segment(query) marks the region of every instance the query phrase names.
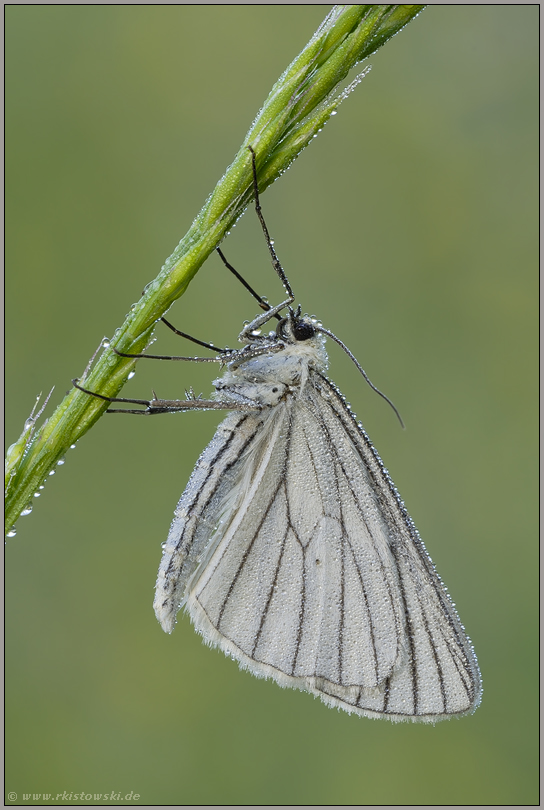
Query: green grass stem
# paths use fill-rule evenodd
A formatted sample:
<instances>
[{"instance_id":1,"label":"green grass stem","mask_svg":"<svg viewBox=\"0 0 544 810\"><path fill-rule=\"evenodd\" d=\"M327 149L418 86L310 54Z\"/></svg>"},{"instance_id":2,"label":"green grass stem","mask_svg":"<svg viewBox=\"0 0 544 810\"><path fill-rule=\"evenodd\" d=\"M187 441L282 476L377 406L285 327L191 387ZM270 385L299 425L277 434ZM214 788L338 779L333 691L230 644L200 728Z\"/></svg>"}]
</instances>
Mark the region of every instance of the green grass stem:
<instances>
[{"instance_id":1,"label":"green grass stem","mask_svg":"<svg viewBox=\"0 0 544 810\"><path fill-rule=\"evenodd\" d=\"M110 341L120 352L141 353L150 340L155 323L184 292L200 267L241 215L252 199L251 162L248 143L255 149L261 193L281 175L321 129L353 87L342 90L340 86L352 68L384 44L423 9L423 5L336 5L305 47L276 82L246 136L236 156L210 195L188 231ZM74 388L65 397L48 420L37 429L36 417L30 416L19 440L9 448L6 459L6 533L12 534L14 525L50 472L64 457L68 449L92 427L107 408L106 402L90 397ZM85 386L108 396L117 396L136 361L120 357L108 347L103 350L95 365L85 378Z\"/></svg>"}]
</instances>

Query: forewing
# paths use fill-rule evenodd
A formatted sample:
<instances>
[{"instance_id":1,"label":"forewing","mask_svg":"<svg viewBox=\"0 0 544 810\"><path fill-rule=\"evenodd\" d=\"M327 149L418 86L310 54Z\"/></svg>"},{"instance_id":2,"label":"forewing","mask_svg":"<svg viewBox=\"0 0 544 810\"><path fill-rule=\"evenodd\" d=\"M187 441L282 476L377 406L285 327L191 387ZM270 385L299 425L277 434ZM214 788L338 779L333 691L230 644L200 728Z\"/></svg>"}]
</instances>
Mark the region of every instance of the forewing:
<instances>
[{"instance_id":1,"label":"forewing","mask_svg":"<svg viewBox=\"0 0 544 810\"><path fill-rule=\"evenodd\" d=\"M385 527L390 559L396 574L396 597L400 603L403 617L400 646L406 653L379 688L380 697L362 687L352 704L355 711L401 719L432 721L473 711L479 703L481 692L479 669L473 649L453 605L389 476L366 434L356 421L339 393L332 384L319 374L314 374L313 405L336 453L336 464L342 469L344 486L351 493L340 501L348 504L366 520L377 543L381 532L376 526ZM359 535L348 527L345 537L349 545L357 548ZM375 523L368 510L369 496L376 506L380 519ZM333 698L337 697L337 690L325 683L321 691ZM354 472L358 466L362 476L359 482Z\"/></svg>"}]
</instances>

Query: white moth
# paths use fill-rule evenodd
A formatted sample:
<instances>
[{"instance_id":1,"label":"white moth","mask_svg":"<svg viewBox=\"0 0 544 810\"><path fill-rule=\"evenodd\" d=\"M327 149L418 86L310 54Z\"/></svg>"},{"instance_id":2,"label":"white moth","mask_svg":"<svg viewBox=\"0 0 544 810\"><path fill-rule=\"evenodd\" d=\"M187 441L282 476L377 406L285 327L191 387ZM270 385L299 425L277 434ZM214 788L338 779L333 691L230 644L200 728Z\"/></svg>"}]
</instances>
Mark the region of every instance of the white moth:
<instances>
[{"instance_id":1,"label":"white moth","mask_svg":"<svg viewBox=\"0 0 544 810\"><path fill-rule=\"evenodd\" d=\"M172 632L179 607L185 606L195 626L209 645L217 646L257 676L273 678L280 685L306 690L330 705L365 716L429 722L474 711L481 695L476 658L452 603L381 460L336 387L325 376L327 361L322 337L310 320L291 313L280 326L281 335L265 339L270 351L252 357L253 344L233 356L232 369L214 383L219 398L245 407L228 415L201 456L177 507L158 575L154 608L164 631Z\"/></svg>"},{"instance_id":2,"label":"white moth","mask_svg":"<svg viewBox=\"0 0 544 810\"><path fill-rule=\"evenodd\" d=\"M253 168L256 205L275 268L285 285L290 298L272 309L247 286L267 311L245 327L239 337L245 348L215 357L229 368L214 384L216 392L213 400L164 401L113 400L147 405L146 413L209 408L231 410L201 456L176 509L158 575L154 608L163 630L172 632L179 609L183 606L208 644L218 647L255 675L317 695L328 705L367 717L430 722L473 712L480 702L481 686L477 660L453 604L382 461L335 385L326 378L325 334L341 342L314 320L291 310L292 292L278 261L260 211L254 155ZM268 335L257 334L261 326L289 306L288 313Z\"/></svg>"}]
</instances>

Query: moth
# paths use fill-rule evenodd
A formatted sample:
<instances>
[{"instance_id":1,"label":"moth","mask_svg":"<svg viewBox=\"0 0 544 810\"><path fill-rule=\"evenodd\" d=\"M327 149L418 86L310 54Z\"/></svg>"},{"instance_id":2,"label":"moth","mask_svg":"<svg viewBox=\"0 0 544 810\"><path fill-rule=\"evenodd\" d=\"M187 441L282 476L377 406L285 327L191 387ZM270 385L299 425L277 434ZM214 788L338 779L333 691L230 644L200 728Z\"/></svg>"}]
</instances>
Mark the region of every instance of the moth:
<instances>
[{"instance_id":1,"label":"moth","mask_svg":"<svg viewBox=\"0 0 544 810\"><path fill-rule=\"evenodd\" d=\"M147 415L176 411L215 409L230 411L199 459L175 512L158 573L154 609L164 631L173 632L178 611L183 607L206 642L223 650L251 673L318 696L326 705L367 717L430 722L473 712L481 700L481 679L476 656L454 606L381 459L337 387L327 377L326 337L340 345L374 389L363 369L345 345L319 322L292 308L294 296L269 235L260 206L255 151L250 147L255 206L274 268L286 289L287 299L273 308L246 283L217 249L226 266L236 274L265 311L241 329L239 350L219 350L216 358L201 358L220 362L227 370L214 382L215 394L208 401L190 394L186 400L112 398L82 389L109 402L142 405L144 409L110 409ZM262 335L262 328L276 318L276 329ZM169 359L161 356L125 354L116 350L121 356Z\"/></svg>"}]
</instances>

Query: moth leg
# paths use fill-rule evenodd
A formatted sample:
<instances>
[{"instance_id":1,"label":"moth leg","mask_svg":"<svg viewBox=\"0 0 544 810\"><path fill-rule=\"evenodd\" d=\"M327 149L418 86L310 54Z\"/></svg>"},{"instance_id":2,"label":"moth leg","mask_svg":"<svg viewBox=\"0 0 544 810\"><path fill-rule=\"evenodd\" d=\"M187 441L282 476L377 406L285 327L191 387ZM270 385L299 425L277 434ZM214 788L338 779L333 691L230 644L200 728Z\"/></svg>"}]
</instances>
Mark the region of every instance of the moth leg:
<instances>
[{"instance_id":1,"label":"moth leg","mask_svg":"<svg viewBox=\"0 0 544 810\"><path fill-rule=\"evenodd\" d=\"M210 350L220 354L228 353L230 350L227 348L219 348L212 344L202 341L191 336L190 335L179 330L175 327L163 316L160 320L172 331L177 335L181 337L191 341Z\"/></svg>"},{"instance_id":2,"label":"moth leg","mask_svg":"<svg viewBox=\"0 0 544 810\"><path fill-rule=\"evenodd\" d=\"M273 267L282 282L283 286L289 297L289 303L293 303L294 295L290 283L280 263L275 251L273 241L270 236L265 222L260 203L256 163L256 155L254 150L251 145L246 145L251 154L255 209L257 215L268 247Z\"/></svg>"},{"instance_id":3,"label":"moth leg","mask_svg":"<svg viewBox=\"0 0 544 810\"><path fill-rule=\"evenodd\" d=\"M255 339L256 336L251 334L254 331L259 328L278 314L283 309L289 306L294 301L294 297L290 296L290 297L278 305L273 307L264 313L258 316L252 321L244 326L243 330L239 334L239 340L249 339L247 338Z\"/></svg>"},{"instance_id":4,"label":"moth leg","mask_svg":"<svg viewBox=\"0 0 544 810\"><path fill-rule=\"evenodd\" d=\"M260 296L228 261L219 247L217 247L216 250L220 257L223 263L230 271L242 284L258 302L260 307L265 311L269 312L272 306ZM274 317L281 321L281 316L277 314Z\"/></svg>"},{"instance_id":5,"label":"moth leg","mask_svg":"<svg viewBox=\"0 0 544 810\"><path fill-rule=\"evenodd\" d=\"M151 359L176 361L199 362L212 362L223 363L224 359L221 357L199 357L177 356L168 356L145 354L139 354L125 353L118 350L112 346L112 349L118 356L133 359Z\"/></svg>"},{"instance_id":6,"label":"moth leg","mask_svg":"<svg viewBox=\"0 0 544 810\"><path fill-rule=\"evenodd\" d=\"M255 208L269 251L273 267L280 279L288 296L288 298L280 304L276 306L268 308L265 312L258 316L250 323L245 326L239 336L239 340L256 337L251 333L273 318L277 316L281 310L293 303L295 297L288 279L281 265L277 256L265 222L260 203L256 163L256 155L254 150L250 144L247 147L251 154L252 174ZM231 269L226 260L222 257L226 265ZM264 304L261 298L260 305ZM258 298L252 290L250 291Z\"/></svg>"},{"instance_id":7,"label":"moth leg","mask_svg":"<svg viewBox=\"0 0 544 810\"><path fill-rule=\"evenodd\" d=\"M79 390L93 397L112 403L122 403L143 405L146 409L108 409L105 413L130 413L146 415L153 415L161 413L168 413L192 410L233 410L247 412L261 411L263 406L258 403L248 402L244 403L225 400L205 400L191 395L185 400L172 400L158 399L155 394L153 400L145 400L115 397L111 397L91 391L79 385L77 380L72 380L74 386Z\"/></svg>"}]
</instances>

